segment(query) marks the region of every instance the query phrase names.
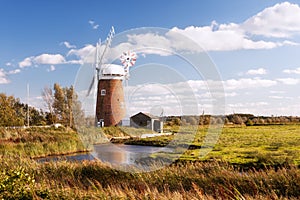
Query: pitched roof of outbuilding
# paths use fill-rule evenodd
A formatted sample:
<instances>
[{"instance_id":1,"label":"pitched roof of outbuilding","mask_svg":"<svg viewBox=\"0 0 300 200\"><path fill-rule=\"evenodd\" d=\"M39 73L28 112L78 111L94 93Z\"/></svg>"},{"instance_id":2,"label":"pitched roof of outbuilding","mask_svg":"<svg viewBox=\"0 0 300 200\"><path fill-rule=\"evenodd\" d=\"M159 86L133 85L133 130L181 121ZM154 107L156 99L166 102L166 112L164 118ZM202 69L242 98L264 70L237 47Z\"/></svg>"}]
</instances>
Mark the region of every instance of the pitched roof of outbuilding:
<instances>
[{"instance_id":1,"label":"pitched roof of outbuilding","mask_svg":"<svg viewBox=\"0 0 300 200\"><path fill-rule=\"evenodd\" d=\"M153 114L140 112L130 117L131 118L136 116L140 114L142 114L152 119L159 119L159 117L157 116L151 115Z\"/></svg>"}]
</instances>

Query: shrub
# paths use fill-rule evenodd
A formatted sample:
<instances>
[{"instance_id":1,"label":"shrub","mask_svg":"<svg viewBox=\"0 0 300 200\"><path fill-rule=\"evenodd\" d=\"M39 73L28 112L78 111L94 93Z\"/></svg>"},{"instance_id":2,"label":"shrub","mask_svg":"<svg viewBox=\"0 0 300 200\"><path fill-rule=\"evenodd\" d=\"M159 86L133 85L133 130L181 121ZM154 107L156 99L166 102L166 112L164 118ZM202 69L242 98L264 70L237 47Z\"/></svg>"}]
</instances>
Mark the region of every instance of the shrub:
<instances>
[{"instance_id":1,"label":"shrub","mask_svg":"<svg viewBox=\"0 0 300 200\"><path fill-rule=\"evenodd\" d=\"M3 199L33 199L33 194L35 182L34 176L29 174L25 172L24 168L20 167L16 168L18 169L11 169L7 171L2 171L1 175L0 176L0 198Z\"/></svg>"}]
</instances>

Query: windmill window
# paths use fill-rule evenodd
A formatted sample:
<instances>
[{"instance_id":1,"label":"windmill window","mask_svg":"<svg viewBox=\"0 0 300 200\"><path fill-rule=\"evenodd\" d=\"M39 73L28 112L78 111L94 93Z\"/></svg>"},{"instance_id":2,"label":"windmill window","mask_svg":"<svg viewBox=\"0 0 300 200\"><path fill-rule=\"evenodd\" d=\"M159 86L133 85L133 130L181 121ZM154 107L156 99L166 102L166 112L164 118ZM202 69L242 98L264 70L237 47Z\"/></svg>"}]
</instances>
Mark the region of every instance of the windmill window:
<instances>
[{"instance_id":1,"label":"windmill window","mask_svg":"<svg viewBox=\"0 0 300 200\"><path fill-rule=\"evenodd\" d=\"M106 95L106 91L107 90L103 89L101 91L101 96L105 96Z\"/></svg>"}]
</instances>

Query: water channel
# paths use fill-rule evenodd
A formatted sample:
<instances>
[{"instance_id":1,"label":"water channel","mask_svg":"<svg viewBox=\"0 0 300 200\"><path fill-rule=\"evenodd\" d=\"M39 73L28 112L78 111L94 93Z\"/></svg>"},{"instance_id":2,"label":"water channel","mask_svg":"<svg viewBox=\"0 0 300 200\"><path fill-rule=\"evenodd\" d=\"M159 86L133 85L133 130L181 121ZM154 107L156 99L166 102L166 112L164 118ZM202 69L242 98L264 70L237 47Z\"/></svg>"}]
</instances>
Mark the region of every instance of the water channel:
<instances>
[{"instance_id":1,"label":"water channel","mask_svg":"<svg viewBox=\"0 0 300 200\"><path fill-rule=\"evenodd\" d=\"M172 152L171 148L164 147L144 146L137 145L133 145L115 144L109 143L107 144L100 144L94 145L94 151L89 153L83 153L71 155L59 156L50 156L45 158L41 158L36 161L41 162L45 162L63 160L73 161L94 160L98 159L104 162L109 163L113 165L135 165L137 160L149 157L151 154L161 152Z\"/></svg>"}]
</instances>

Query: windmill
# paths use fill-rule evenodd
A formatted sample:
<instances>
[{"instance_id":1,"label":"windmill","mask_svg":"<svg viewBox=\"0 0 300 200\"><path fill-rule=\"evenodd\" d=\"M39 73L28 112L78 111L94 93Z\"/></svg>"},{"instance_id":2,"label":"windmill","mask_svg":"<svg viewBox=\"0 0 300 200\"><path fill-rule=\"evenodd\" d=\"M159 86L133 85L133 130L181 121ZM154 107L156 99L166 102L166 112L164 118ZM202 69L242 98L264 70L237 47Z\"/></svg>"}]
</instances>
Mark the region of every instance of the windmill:
<instances>
[{"instance_id":1,"label":"windmill","mask_svg":"<svg viewBox=\"0 0 300 200\"><path fill-rule=\"evenodd\" d=\"M123 84L123 80L125 79L127 84L129 77L129 67L133 66L136 60L136 54L130 51L123 53L120 59L123 65L111 64L104 64L103 59L105 55L111 44L112 39L115 33L113 26L106 40L106 43L102 52L99 51L101 46L100 41L96 44L95 65L94 63L95 72L94 76L88 91L87 96L90 95L92 89L97 81L96 95L97 95L96 108L96 116L95 118L97 126L113 126L118 125L125 116L126 112L125 106Z\"/></svg>"}]
</instances>

